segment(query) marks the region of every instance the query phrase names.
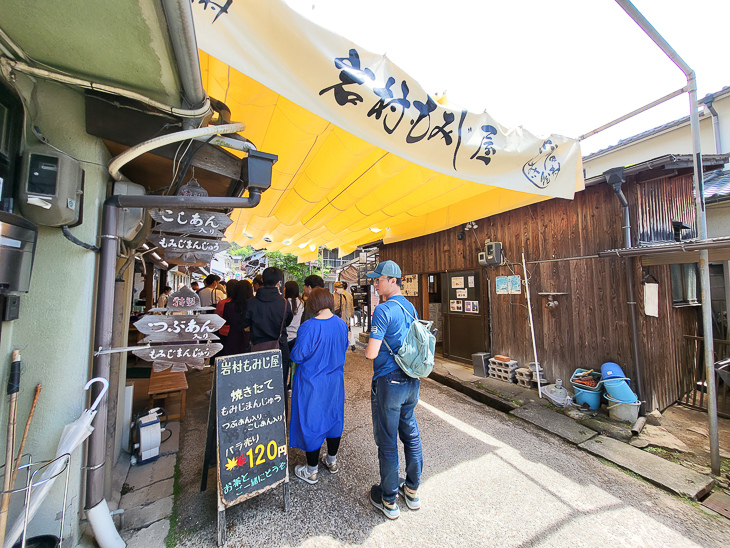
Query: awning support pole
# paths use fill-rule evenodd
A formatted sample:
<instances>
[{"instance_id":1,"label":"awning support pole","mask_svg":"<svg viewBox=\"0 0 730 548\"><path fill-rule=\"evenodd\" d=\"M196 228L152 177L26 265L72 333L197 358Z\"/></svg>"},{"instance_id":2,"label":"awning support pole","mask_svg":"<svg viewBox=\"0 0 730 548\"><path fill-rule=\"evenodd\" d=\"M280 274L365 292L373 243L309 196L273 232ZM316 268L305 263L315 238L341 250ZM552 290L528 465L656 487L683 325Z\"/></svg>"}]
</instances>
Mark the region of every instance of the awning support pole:
<instances>
[{"instance_id":1,"label":"awning support pole","mask_svg":"<svg viewBox=\"0 0 730 548\"><path fill-rule=\"evenodd\" d=\"M528 274L527 273L524 252L522 252L522 260L523 272L525 280L525 286L527 301L528 314L531 332L533 350L535 362L535 373L537 381L539 397L542 398L541 381L541 366L538 360L536 346L534 326L529 288Z\"/></svg>"},{"instance_id":2,"label":"awning support pole","mask_svg":"<svg viewBox=\"0 0 730 548\"><path fill-rule=\"evenodd\" d=\"M623 9L682 71L686 75L690 106L690 121L693 149L695 203L698 235L701 240L705 240L707 236L699 123L696 77L695 73L629 0L615 0ZM713 352L712 315L710 304L710 283L708 249L702 249L699 262L703 327L705 376L707 385L709 430L710 436L711 472L719 477L720 469L717 404Z\"/></svg>"}]
</instances>

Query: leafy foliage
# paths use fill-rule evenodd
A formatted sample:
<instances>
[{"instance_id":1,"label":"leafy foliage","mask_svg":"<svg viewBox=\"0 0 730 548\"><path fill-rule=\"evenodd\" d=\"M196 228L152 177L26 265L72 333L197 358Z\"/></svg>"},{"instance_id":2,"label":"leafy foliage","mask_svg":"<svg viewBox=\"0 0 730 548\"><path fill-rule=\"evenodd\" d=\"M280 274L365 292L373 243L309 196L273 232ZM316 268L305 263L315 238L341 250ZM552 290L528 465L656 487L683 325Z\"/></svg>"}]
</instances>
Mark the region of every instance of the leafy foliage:
<instances>
[{"instance_id":1,"label":"leafy foliage","mask_svg":"<svg viewBox=\"0 0 730 548\"><path fill-rule=\"evenodd\" d=\"M268 260L270 266L279 268L285 272L285 278L294 280L302 287L305 278L311 274L316 274L323 277L330 271L329 267L324 266L321 251L318 258L318 267L314 268L308 264L300 263L295 255L289 253L285 254L278 251L264 252Z\"/></svg>"},{"instance_id":2,"label":"leafy foliage","mask_svg":"<svg viewBox=\"0 0 730 548\"><path fill-rule=\"evenodd\" d=\"M278 251L265 251L264 254L268 260L268 265L281 269L285 274L285 279L290 280L295 280L301 287L305 278L311 274L316 274L324 278L331 268L324 265L324 260L320 249L318 257L318 263L317 267L302 263L298 263L298 259L295 255L287 253L285 254ZM233 242L227 252L230 256L240 256L244 257L253 254L256 250L251 246L246 246L242 247Z\"/></svg>"},{"instance_id":3,"label":"leafy foliage","mask_svg":"<svg viewBox=\"0 0 730 548\"><path fill-rule=\"evenodd\" d=\"M231 246L227 252L230 256L238 256L236 255L246 256L251 254L255 251L253 247L249 245L242 247L232 241Z\"/></svg>"}]
</instances>

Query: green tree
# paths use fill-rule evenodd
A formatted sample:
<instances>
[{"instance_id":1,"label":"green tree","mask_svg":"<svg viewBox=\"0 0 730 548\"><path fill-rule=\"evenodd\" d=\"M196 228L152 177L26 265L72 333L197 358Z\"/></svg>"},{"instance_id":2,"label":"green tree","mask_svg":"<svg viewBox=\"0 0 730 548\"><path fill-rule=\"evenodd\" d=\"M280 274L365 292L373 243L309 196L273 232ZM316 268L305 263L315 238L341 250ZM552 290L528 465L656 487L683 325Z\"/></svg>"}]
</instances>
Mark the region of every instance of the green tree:
<instances>
[{"instance_id":1,"label":"green tree","mask_svg":"<svg viewBox=\"0 0 730 548\"><path fill-rule=\"evenodd\" d=\"M232 242L230 247L227 253L232 256L238 256L236 255L246 256L251 254L255 251L253 247L249 245L242 247L234 242Z\"/></svg>"},{"instance_id":2,"label":"green tree","mask_svg":"<svg viewBox=\"0 0 730 548\"><path fill-rule=\"evenodd\" d=\"M295 280L300 286L303 286L304 279L311 274L316 274L324 277L331 269L323 264L323 257L320 249L318 260L318 266L314 268L307 264L303 263L299 263L296 256L288 253L284 254L278 251L264 252L267 258L270 266L278 268L285 272L287 278Z\"/></svg>"}]
</instances>

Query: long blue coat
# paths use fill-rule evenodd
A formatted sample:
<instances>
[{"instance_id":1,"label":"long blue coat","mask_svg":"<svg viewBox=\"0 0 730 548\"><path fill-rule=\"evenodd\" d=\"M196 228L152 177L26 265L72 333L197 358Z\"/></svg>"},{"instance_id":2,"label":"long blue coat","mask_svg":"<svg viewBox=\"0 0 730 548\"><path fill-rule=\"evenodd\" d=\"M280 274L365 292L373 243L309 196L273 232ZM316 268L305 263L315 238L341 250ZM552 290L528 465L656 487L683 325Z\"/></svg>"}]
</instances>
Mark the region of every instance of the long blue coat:
<instances>
[{"instance_id":1,"label":"long blue coat","mask_svg":"<svg viewBox=\"0 0 730 548\"><path fill-rule=\"evenodd\" d=\"M297 364L292 390L290 432L290 445L308 451L318 451L325 439L342 436L344 420L344 366L348 342L347 325L338 317L334 316L325 320L312 318L304 322L299 328L295 345L291 354L291 360Z\"/></svg>"}]
</instances>

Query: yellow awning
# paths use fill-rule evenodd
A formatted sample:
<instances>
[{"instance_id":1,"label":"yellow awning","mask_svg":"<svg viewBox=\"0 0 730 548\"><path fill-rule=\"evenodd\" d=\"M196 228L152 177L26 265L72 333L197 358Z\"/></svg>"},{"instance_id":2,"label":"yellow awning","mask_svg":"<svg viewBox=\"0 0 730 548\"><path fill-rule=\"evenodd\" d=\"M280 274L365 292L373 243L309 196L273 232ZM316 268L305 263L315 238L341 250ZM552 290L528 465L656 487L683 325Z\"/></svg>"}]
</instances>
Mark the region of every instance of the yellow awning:
<instances>
[{"instance_id":1,"label":"yellow awning","mask_svg":"<svg viewBox=\"0 0 730 548\"><path fill-rule=\"evenodd\" d=\"M554 135L542 140L523 130L504 128L487 116L415 100L430 97L388 60L359 50L355 59L352 44L304 20L278 0L253 0L234 4L217 19L195 3L196 31L201 49L200 58L204 86L209 95L225 102L232 112L232 120L246 123L244 135L262 151L280 157L273 169L271 188L263 193L261 204L253 209L236 211L226 237L240 244L292 253L304 260L317 257L317 247L339 248L342 254L350 253L359 245L382 239L387 243L419 236L558 196L568 198L584 187L578 142ZM370 88L347 79L358 75L350 68L358 63L373 68ZM381 120L377 115L377 102L388 94L409 96L408 109L381 103ZM346 93L356 91L361 101L327 88L342 81ZM299 40L275 40L297 28ZM328 47L344 54L333 63ZM453 120L437 132L436 120ZM415 127L427 123L433 138ZM299 75L303 54L309 61ZM311 81L318 69L325 76ZM322 45L332 39L335 45Z\"/></svg>"}]
</instances>

